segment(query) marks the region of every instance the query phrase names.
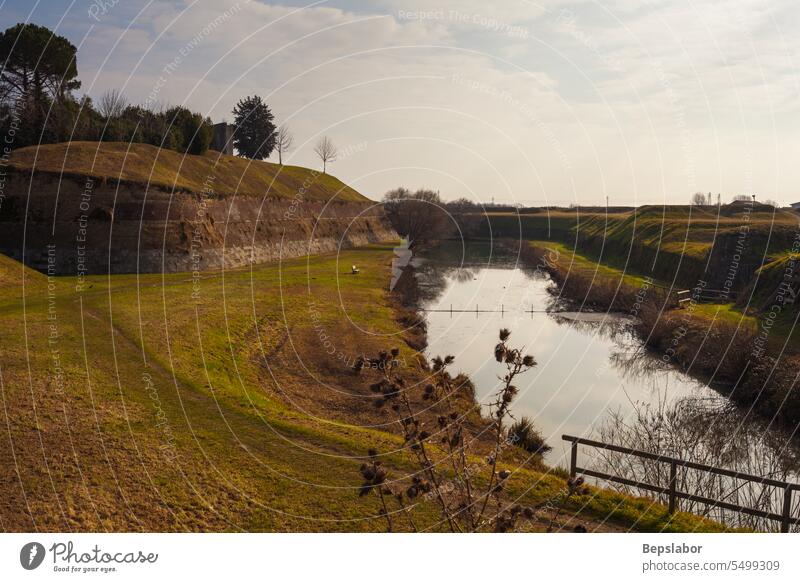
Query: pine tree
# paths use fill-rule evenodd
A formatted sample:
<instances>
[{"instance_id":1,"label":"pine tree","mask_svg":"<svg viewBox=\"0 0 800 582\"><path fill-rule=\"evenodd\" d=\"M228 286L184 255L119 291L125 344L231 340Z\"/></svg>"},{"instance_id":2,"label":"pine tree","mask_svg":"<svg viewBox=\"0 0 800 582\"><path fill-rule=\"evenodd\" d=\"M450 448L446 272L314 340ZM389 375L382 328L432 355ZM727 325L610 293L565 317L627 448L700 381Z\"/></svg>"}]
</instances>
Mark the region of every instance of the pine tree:
<instances>
[{"instance_id":1,"label":"pine tree","mask_svg":"<svg viewBox=\"0 0 800 582\"><path fill-rule=\"evenodd\" d=\"M239 156L251 159L261 160L267 158L275 148L276 134L276 128L273 122L274 117L269 108L258 95L247 97L239 101L233 111L235 129L233 142Z\"/></svg>"}]
</instances>

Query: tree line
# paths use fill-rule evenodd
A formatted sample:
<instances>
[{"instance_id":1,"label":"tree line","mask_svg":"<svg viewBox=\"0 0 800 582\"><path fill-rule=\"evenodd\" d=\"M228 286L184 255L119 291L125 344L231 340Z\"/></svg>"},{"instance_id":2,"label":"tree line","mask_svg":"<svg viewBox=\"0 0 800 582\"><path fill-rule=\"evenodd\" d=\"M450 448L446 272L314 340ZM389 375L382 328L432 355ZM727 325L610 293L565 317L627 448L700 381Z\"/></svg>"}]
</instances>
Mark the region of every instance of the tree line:
<instances>
[{"instance_id":1,"label":"tree line","mask_svg":"<svg viewBox=\"0 0 800 582\"><path fill-rule=\"evenodd\" d=\"M57 35L46 27L30 23L20 23L0 33L0 59L3 63L0 73L0 130L5 137L3 145L9 150L32 145L73 141L105 141L144 143L188 154L202 155L208 151L213 139L213 123L210 118L180 105L170 106L150 101L142 105L131 104L119 90L109 90L95 101L87 95L78 97L74 94L81 87L77 67L77 49L67 38ZM294 138L287 125L276 126L273 113L261 97L254 95L239 100L233 110L233 145L238 155L255 160L262 160L277 152L279 165L293 146ZM314 149L326 173L328 164L336 160L338 151L332 140L326 135L319 139Z\"/></svg>"},{"instance_id":2,"label":"tree line","mask_svg":"<svg viewBox=\"0 0 800 582\"><path fill-rule=\"evenodd\" d=\"M721 195L717 193L716 200L711 192L706 193L702 192L695 192L691 197L691 205L698 207L720 205L722 204L721 199ZM755 203L755 196L753 195L738 194L732 197L732 202L751 202ZM776 208L780 208L780 204L778 202L771 199L765 199L759 203Z\"/></svg>"}]
</instances>

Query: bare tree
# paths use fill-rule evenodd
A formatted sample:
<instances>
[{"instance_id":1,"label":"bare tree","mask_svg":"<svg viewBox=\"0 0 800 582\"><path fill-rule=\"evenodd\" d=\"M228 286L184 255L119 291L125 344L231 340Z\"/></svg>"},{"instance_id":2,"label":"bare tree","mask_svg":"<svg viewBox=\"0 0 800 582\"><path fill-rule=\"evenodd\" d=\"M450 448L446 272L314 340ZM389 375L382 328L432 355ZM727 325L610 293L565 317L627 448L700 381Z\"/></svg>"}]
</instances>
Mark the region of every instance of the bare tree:
<instances>
[{"instance_id":1,"label":"bare tree","mask_svg":"<svg viewBox=\"0 0 800 582\"><path fill-rule=\"evenodd\" d=\"M443 238L449 234L453 224L449 213L437 192L425 189L421 189L413 193L408 189L401 187L388 192L383 199L384 208L394 228L401 236L408 237L412 244L419 244L428 241Z\"/></svg>"},{"instance_id":2,"label":"bare tree","mask_svg":"<svg viewBox=\"0 0 800 582\"><path fill-rule=\"evenodd\" d=\"M102 117L107 120L119 117L126 108L128 104L126 99L119 90L113 89L105 92L100 96L97 105L98 110Z\"/></svg>"},{"instance_id":3,"label":"bare tree","mask_svg":"<svg viewBox=\"0 0 800 582\"><path fill-rule=\"evenodd\" d=\"M275 149L277 150L279 158L279 164L282 165L282 155L290 150L293 145L293 137L287 125L281 125L276 132L276 138Z\"/></svg>"},{"instance_id":4,"label":"bare tree","mask_svg":"<svg viewBox=\"0 0 800 582\"><path fill-rule=\"evenodd\" d=\"M707 203L705 194L701 192L697 192L692 195L691 202L693 206L703 206Z\"/></svg>"},{"instance_id":5,"label":"bare tree","mask_svg":"<svg viewBox=\"0 0 800 582\"><path fill-rule=\"evenodd\" d=\"M326 173L326 163L335 161L338 154L338 150L331 139L327 136L323 136L317 143L314 149L315 152L323 162L323 173Z\"/></svg>"},{"instance_id":6,"label":"bare tree","mask_svg":"<svg viewBox=\"0 0 800 582\"><path fill-rule=\"evenodd\" d=\"M689 459L694 462L778 480L788 480L797 470L797 453L790 445L790 436L782 431L771 434L759 423L750 424L743 421L743 413L721 397L715 398L684 397L668 403L665 395L660 396L657 403L635 403L633 413L624 415L619 412L611 412L598 431L599 440L644 451L653 455ZM682 467L675 474L676 488L689 494L736 504L772 513L780 513L783 500L783 490L733 477ZM589 466L625 479L652 484L667 489L671 479L670 464L659 460L599 450ZM775 532L775 521L725 509L693 498L680 501L680 510L700 514L727 525ZM624 485L614 487L627 493L642 494L636 487ZM668 497L660 492L656 498L666 503Z\"/></svg>"}]
</instances>

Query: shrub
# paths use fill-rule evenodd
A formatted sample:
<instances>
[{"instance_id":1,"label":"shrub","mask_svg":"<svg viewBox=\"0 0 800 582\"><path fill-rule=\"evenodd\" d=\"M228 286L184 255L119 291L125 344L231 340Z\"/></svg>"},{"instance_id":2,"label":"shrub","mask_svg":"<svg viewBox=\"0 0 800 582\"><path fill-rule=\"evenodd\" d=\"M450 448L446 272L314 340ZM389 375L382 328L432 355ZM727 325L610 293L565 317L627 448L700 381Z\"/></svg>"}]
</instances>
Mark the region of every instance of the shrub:
<instances>
[{"instance_id":1,"label":"shrub","mask_svg":"<svg viewBox=\"0 0 800 582\"><path fill-rule=\"evenodd\" d=\"M516 446L531 454L544 455L553 448L546 444L545 440L536 429L532 421L528 418L523 416L518 420L513 423L509 430L509 439Z\"/></svg>"}]
</instances>

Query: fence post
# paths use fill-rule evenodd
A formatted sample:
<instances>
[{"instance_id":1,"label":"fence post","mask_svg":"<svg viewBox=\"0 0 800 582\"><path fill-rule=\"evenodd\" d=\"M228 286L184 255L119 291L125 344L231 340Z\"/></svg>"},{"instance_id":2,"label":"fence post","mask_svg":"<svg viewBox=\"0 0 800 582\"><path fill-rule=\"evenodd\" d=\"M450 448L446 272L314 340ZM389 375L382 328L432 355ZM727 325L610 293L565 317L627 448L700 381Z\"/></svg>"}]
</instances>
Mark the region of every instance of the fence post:
<instances>
[{"instance_id":1,"label":"fence post","mask_svg":"<svg viewBox=\"0 0 800 582\"><path fill-rule=\"evenodd\" d=\"M783 513L783 517L781 527L781 533L788 533L790 530L791 514L792 486L787 486L784 491Z\"/></svg>"},{"instance_id":2,"label":"fence post","mask_svg":"<svg viewBox=\"0 0 800 582\"><path fill-rule=\"evenodd\" d=\"M570 470L570 477L576 477L577 461L578 445L577 441L572 441L571 449Z\"/></svg>"},{"instance_id":3,"label":"fence post","mask_svg":"<svg viewBox=\"0 0 800 582\"><path fill-rule=\"evenodd\" d=\"M669 514L674 513L676 508L676 492L677 470L677 465L674 459L670 461L669 497L668 506L668 510Z\"/></svg>"}]
</instances>

